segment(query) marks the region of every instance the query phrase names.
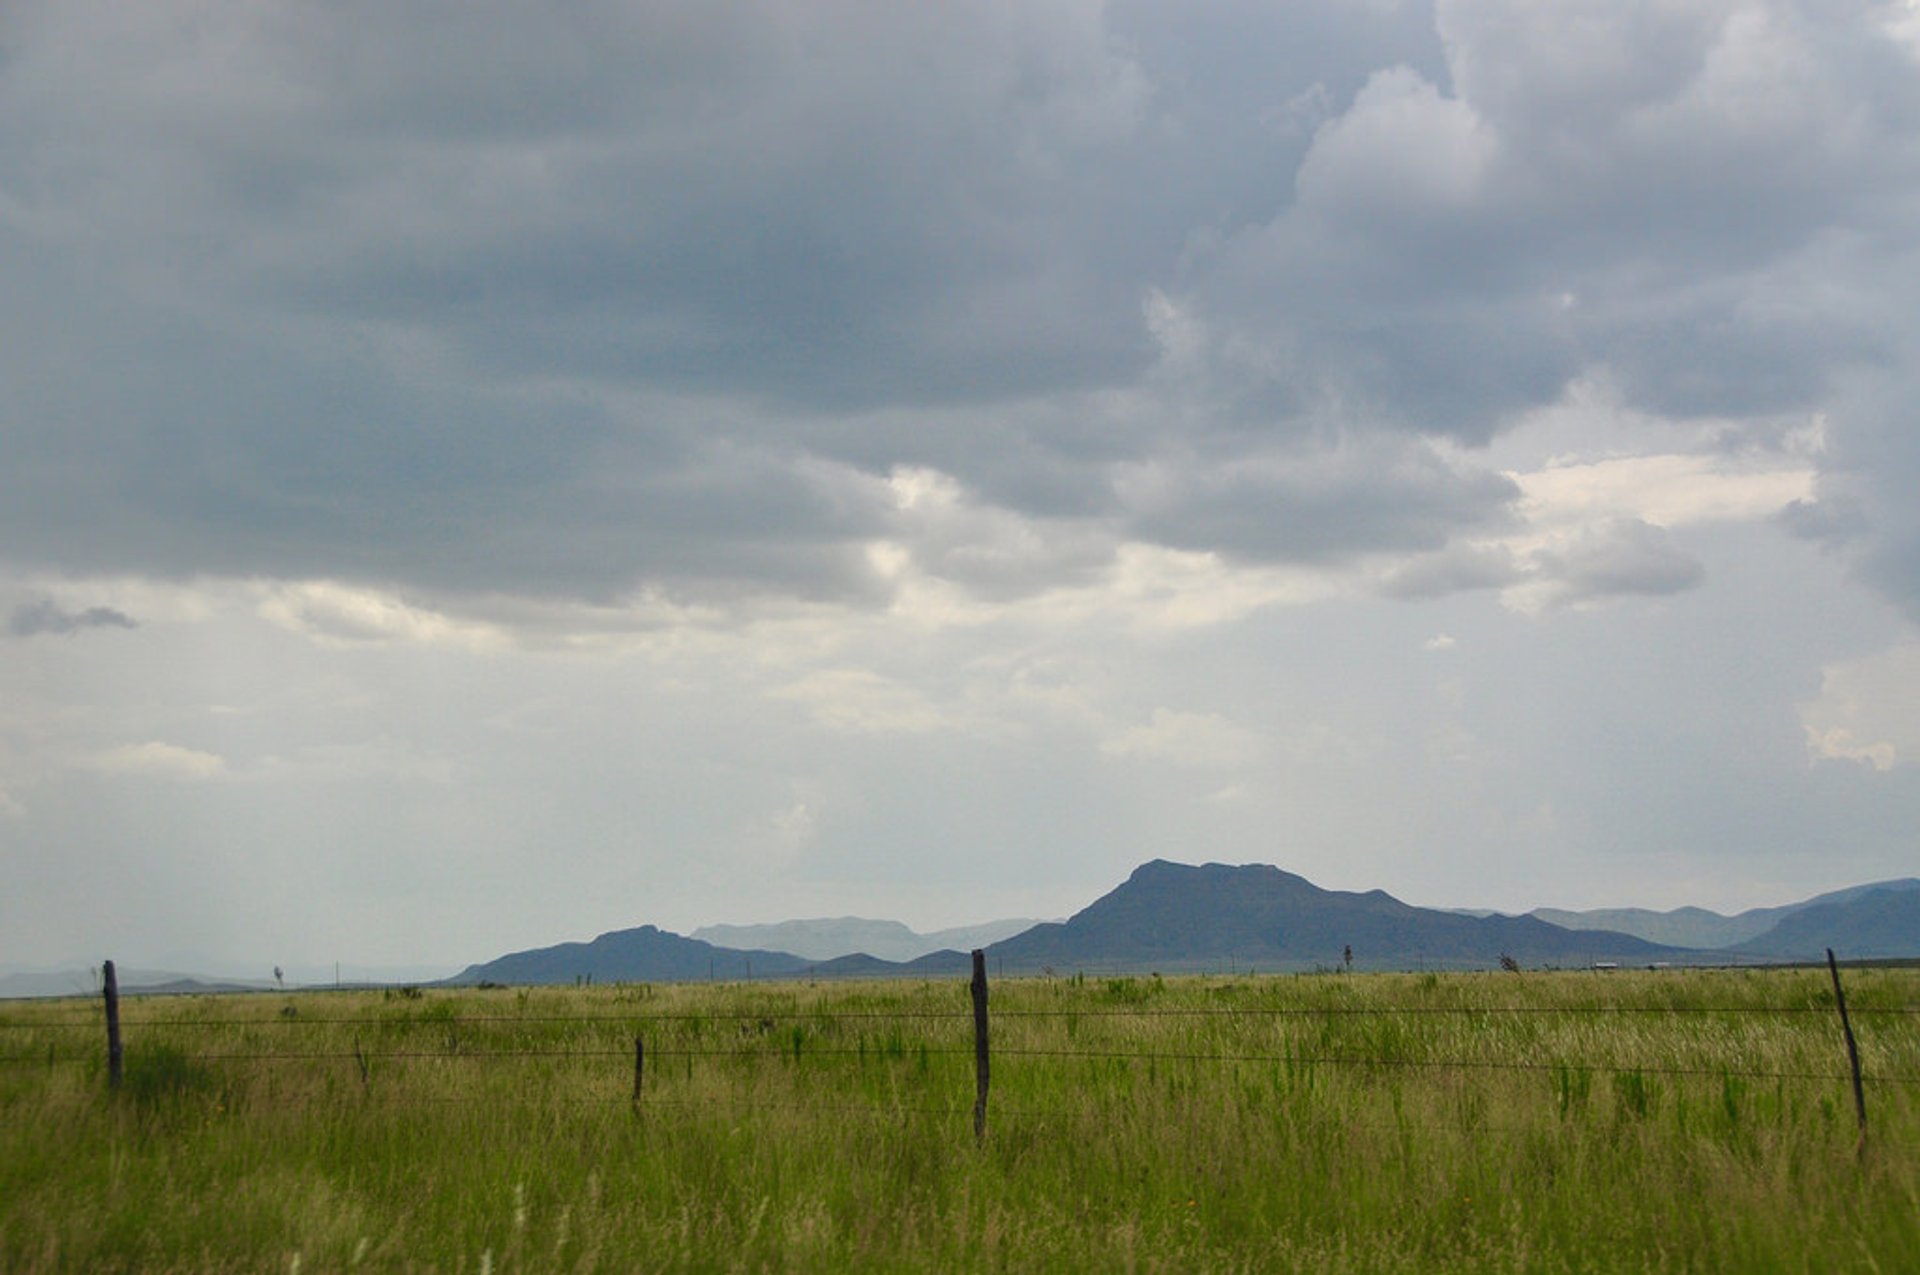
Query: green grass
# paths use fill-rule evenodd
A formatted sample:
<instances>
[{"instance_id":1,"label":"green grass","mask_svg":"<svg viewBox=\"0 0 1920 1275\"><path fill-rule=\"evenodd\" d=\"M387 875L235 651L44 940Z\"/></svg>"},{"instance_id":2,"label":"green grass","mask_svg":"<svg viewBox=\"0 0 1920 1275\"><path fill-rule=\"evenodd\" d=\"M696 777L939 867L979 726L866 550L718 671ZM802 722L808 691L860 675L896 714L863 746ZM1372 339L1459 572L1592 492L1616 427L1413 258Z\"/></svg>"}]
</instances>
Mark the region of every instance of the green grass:
<instances>
[{"instance_id":1,"label":"green grass","mask_svg":"<svg viewBox=\"0 0 1920 1275\"><path fill-rule=\"evenodd\" d=\"M100 1007L80 1000L0 1006L0 1271L978 1270L1911 1270L1920 1230L1920 970L1874 969L1846 974L1869 1090L1870 1138L1860 1153L1842 1043L1824 970L1006 980L993 986L993 1086L986 1142L972 1138L972 1024L964 982L620 987L144 999L125 1002L126 1084L107 1092ZM646 1041L644 1095L632 1102L634 1035Z\"/></svg>"}]
</instances>

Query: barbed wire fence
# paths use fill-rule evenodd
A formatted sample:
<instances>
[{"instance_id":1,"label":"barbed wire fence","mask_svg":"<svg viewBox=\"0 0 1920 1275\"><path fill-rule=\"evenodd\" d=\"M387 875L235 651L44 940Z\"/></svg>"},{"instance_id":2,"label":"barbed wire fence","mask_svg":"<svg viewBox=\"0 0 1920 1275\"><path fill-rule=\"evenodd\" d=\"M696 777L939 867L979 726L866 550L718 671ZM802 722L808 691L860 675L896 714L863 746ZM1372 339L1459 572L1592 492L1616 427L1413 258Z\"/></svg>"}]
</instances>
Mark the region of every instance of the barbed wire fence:
<instances>
[{"instance_id":1,"label":"barbed wire fence","mask_svg":"<svg viewBox=\"0 0 1920 1275\"><path fill-rule=\"evenodd\" d=\"M106 962L100 1007L71 1017L0 1020L0 1066L98 1067L103 1026L108 1087L123 1085L126 1033L286 1035L287 1047L208 1047L179 1054L188 1063L299 1066L352 1064L365 1090L375 1070L424 1062L504 1066L543 1060L591 1065L608 1076L607 1093L554 1098L568 1104L630 1104L650 1110L702 1110L724 1102L736 1109L893 1117L904 1114L973 1119L975 1138L986 1136L992 1062L1244 1067L1633 1077L1808 1084L1852 1091L1864 1147L1867 1089L1920 1088L1920 1070L1862 1069L1852 1018L1914 1021L1920 1005L1847 1007L1837 964L1829 953L1835 1004L1773 1005L1236 1005L1213 1007L1007 1007L989 1014L986 970L976 951L971 1009L769 1009L567 1014L492 1013L395 1016L282 1013L268 1018L159 1012L123 1019L113 964ZM1832 1068L1687 1064L1646 1059L1607 1060L1525 1057L1418 1056L1307 1048L1166 1048L1117 1044L1101 1047L990 1043L992 1024L1014 1027L1053 1021L1227 1023L1369 1020L1417 1022L1464 1017L1492 1021L1563 1017L1624 1019L1837 1017L1845 1045ZM695 1064L913 1060L923 1069L934 1059L958 1063L969 1056L975 1061L972 1101L875 1103L677 1097L650 1089L647 1070L678 1062L690 1077ZM824 1043L806 1032L910 1024L952 1025L951 1041ZM579 1029L586 1039L562 1044L526 1044L487 1036L530 1027ZM354 1030L353 1047L299 1048L291 1039L320 1028ZM498 1101L498 1094L387 1094L387 1100L435 1105ZM687 1028L733 1025L740 1044L686 1043ZM26 1031L52 1036L45 1051L8 1049L6 1036ZM361 1036L389 1038L423 1031L444 1033L436 1047L410 1041L368 1046ZM999 1105L996 1117L1044 1120L1055 1113L1044 1107Z\"/></svg>"}]
</instances>

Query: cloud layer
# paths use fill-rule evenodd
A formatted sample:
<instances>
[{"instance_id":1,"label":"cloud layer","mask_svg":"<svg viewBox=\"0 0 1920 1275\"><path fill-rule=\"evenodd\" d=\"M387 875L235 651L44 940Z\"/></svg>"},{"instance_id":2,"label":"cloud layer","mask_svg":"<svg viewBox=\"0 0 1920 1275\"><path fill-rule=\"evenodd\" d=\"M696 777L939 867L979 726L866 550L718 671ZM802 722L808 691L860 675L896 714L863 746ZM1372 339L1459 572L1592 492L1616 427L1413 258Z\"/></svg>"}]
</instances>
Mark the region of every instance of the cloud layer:
<instances>
[{"instance_id":1,"label":"cloud layer","mask_svg":"<svg viewBox=\"0 0 1920 1275\"><path fill-rule=\"evenodd\" d=\"M0 25L0 598L13 639L130 629L112 640L14 642L20 691L0 726L0 829L53 846L45 811L90 810L80 786L143 783L177 837L311 820L325 785L409 784L404 835L490 843L502 879L526 864L547 795L499 760L545 740L579 845L757 846L788 873L939 875L898 845L996 838L1024 865L1053 837L1077 882L1200 833L1246 857L1285 856L1273 835L1392 857L1423 828L1478 863L1571 862L1624 846L1733 844L1754 828L1755 793L1796 792L1879 848L1908 801L1905 732L1858 709L1865 677L1904 687L1906 626L1920 617L1920 366L1920 28L1908 3L1766 0L1309 0L1288 6L1031 0L940 6L827 3L468 5L444 14L368 2L321 8L12 4ZM1751 685L1635 665L1642 642L1713 646ZM866 773L921 794L956 773L985 793L917 826L910 800L867 790ZM633 746L669 772L640 814L605 754ZM1673 828L1606 807L1593 773L1637 784ZM598 701L624 704L685 749L598 724ZM1443 813L1401 824L1380 809L1396 782ZM451 795L480 773L501 803L479 821ZM1772 809L1770 854L1819 821ZM1042 775L1090 814L1041 813ZM1589 667L1620 670L1623 687L1567 692ZM1053 915L1075 899L1006 897L1008 910ZM1656 736L1647 774L1614 746ZM1765 739L1765 762L1700 757ZM1641 715L1599 730L1617 699Z\"/></svg>"},{"instance_id":2,"label":"cloud layer","mask_svg":"<svg viewBox=\"0 0 1920 1275\"><path fill-rule=\"evenodd\" d=\"M863 546L904 535L890 485L899 472L936 472L1041 551L1013 577L936 549L919 557L969 586L1034 589L1129 540L1284 562L1435 548L1500 516L1515 492L1470 452L1436 460L1431 439L1483 445L1584 378L1603 377L1631 410L1759 430L1781 418L1830 412L1835 490L1856 488L1883 585L1905 600L1904 527L1888 501L1889 378L1906 385L1912 249L1896 210L1917 193L1915 53L1898 10L1858 6L1844 23L1785 3L1574 7L1545 18L1527 5L1213 7L1178 24L1156 7L1057 3L918 13L862 5L576 6L565 21L483 5L448 23L378 5L330 15L23 5L11 16L0 86L0 226L11 241L6 376L16 390L5 506L10 555L35 568L353 577L421 588L608 598L648 588L884 600Z\"/></svg>"}]
</instances>

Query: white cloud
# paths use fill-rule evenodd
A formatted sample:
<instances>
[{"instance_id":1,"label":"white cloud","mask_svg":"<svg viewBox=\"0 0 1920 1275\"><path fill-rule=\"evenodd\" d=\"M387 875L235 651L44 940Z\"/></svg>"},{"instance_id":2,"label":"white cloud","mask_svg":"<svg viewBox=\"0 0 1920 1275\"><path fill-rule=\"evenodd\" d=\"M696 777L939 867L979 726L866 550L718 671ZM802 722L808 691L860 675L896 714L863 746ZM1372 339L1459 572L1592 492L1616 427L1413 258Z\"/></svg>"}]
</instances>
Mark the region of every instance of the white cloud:
<instances>
[{"instance_id":1,"label":"white cloud","mask_svg":"<svg viewBox=\"0 0 1920 1275\"><path fill-rule=\"evenodd\" d=\"M1883 772L1891 770L1900 759L1899 751L1891 741L1883 740L1869 743L1856 738L1852 731L1844 727L1835 726L1822 730L1808 729L1807 742L1810 754L1817 760L1845 760L1868 763L1874 770Z\"/></svg>"},{"instance_id":2,"label":"white cloud","mask_svg":"<svg viewBox=\"0 0 1920 1275\"><path fill-rule=\"evenodd\" d=\"M743 836L742 852L747 862L760 866L776 866L791 863L814 845L818 834L818 813L806 799L797 798L790 803L769 811L749 824Z\"/></svg>"},{"instance_id":3,"label":"white cloud","mask_svg":"<svg viewBox=\"0 0 1920 1275\"><path fill-rule=\"evenodd\" d=\"M261 614L276 624L325 644L346 645L398 642L476 650L499 649L504 643L504 635L493 625L458 620L434 610L413 605L389 593L327 581L308 581L270 586L260 606Z\"/></svg>"},{"instance_id":4,"label":"white cloud","mask_svg":"<svg viewBox=\"0 0 1920 1275\"><path fill-rule=\"evenodd\" d=\"M1334 572L1307 568L1264 568L1231 565L1212 552L1185 551L1144 543L1128 543L1119 548L1113 573L1098 587L1061 590L1045 601L1037 610L1084 614L1096 612L1116 615L1146 630L1174 630L1213 627L1228 624L1271 606L1297 606L1351 592L1354 586Z\"/></svg>"},{"instance_id":5,"label":"white cloud","mask_svg":"<svg viewBox=\"0 0 1920 1275\"><path fill-rule=\"evenodd\" d=\"M1667 420L1627 409L1615 388L1602 379L1572 384L1558 402L1529 414L1494 449L1511 457L1552 446L1561 450L1542 461L1502 469L1521 494L1511 507L1514 525L1494 535L1462 537L1442 550L1391 564L1378 581L1387 595L1415 599L1469 589L1498 589L1506 606L1529 615L1564 606L1592 606L1615 596L1668 594L1690 588L1704 578L1703 566L1687 552L1674 532L1772 520L1815 499L1827 426L1822 416L1745 423L1721 418ZM1656 450L1678 436L1691 450ZM1597 452L1596 439L1611 445Z\"/></svg>"},{"instance_id":6,"label":"white cloud","mask_svg":"<svg viewBox=\"0 0 1920 1275\"><path fill-rule=\"evenodd\" d=\"M768 825L780 845L791 850L796 850L813 840L816 829L816 818L812 809L804 802L798 802L771 815L768 820Z\"/></svg>"},{"instance_id":7,"label":"white cloud","mask_svg":"<svg viewBox=\"0 0 1920 1275\"><path fill-rule=\"evenodd\" d=\"M1024 596L997 599L973 593L953 582L926 575L898 546L876 546L873 550L894 590L886 619L915 629L978 628L1001 624L1042 630L1119 625L1143 633L1201 630L1228 626L1270 607L1301 606L1356 592L1359 582L1343 568L1236 564L1213 552L1177 549L1139 540L1115 544L1105 566Z\"/></svg>"},{"instance_id":8,"label":"white cloud","mask_svg":"<svg viewBox=\"0 0 1920 1275\"><path fill-rule=\"evenodd\" d=\"M1866 656L1831 664L1823 670L1820 695L1798 706L1809 753L1814 760L1833 759L1863 762L1883 772L1920 758L1920 642L1909 641Z\"/></svg>"},{"instance_id":9,"label":"white cloud","mask_svg":"<svg viewBox=\"0 0 1920 1275\"><path fill-rule=\"evenodd\" d=\"M92 754L83 763L89 768L107 774L149 777L182 782L197 782L220 778L228 773L227 762L219 755L160 741L147 741L141 743L117 746Z\"/></svg>"},{"instance_id":10,"label":"white cloud","mask_svg":"<svg viewBox=\"0 0 1920 1275\"><path fill-rule=\"evenodd\" d=\"M1508 474L1524 493L1517 512L1542 533L1561 527L1625 518L1663 527L1678 527L1710 522L1766 519L1795 502L1814 498L1815 470L1803 464L1757 466L1726 455L1658 454L1556 463L1535 471Z\"/></svg>"}]
</instances>

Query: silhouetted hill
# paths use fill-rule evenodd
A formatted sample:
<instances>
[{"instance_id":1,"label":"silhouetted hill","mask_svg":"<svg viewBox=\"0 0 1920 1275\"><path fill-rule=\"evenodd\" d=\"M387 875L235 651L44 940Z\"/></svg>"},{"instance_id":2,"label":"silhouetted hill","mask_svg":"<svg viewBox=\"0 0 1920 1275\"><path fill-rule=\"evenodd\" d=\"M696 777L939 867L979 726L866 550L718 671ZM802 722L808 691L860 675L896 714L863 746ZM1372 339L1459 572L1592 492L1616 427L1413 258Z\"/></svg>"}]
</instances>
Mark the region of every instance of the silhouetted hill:
<instances>
[{"instance_id":1,"label":"silhouetted hill","mask_svg":"<svg viewBox=\"0 0 1920 1275\"><path fill-rule=\"evenodd\" d=\"M862 953L843 956L808 966L807 977L830 978L937 977L969 973L971 969L971 955L951 950L942 950L923 955L906 962L891 962Z\"/></svg>"},{"instance_id":2,"label":"silhouetted hill","mask_svg":"<svg viewBox=\"0 0 1920 1275\"><path fill-rule=\"evenodd\" d=\"M451 984L490 982L505 984L560 984L588 978L595 982L733 980L755 977L793 976L805 972L814 964L792 954L760 950L743 951L723 948L647 925L603 934L588 943L572 942L514 953L471 966L446 981Z\"/></svg>"},{"instance_id":3,"label":"silhouetted hill","mask_svg":"<svg viewBox=\"0 0 1920 1275\"><path fill-rule=\"evenodd\" d=\"M1805 904L1770 910L1785 914L1772 929L1735 948L1712 952L1662 945L1622 932L1564 928L1533 916L1475 915L1410 906L1381 891L1329 891L1271 865L1181 865L1157 859L1136 869L1126 882L1064 922L1042 923L986 948L996 973L1029 973L1041 970L1281 970L1339 966L1349 945L1358 969L1491 968L1506 954L1528 967L1696 962L1720 958L1817 959L1828 945L1849 958L1920 956L1920 882L1904 881L1835 892ZM944 949L902 964L858 953L821 961L770 949L739 950L643 926L580 942L520 952L468 967L448 983L549 983L802 977L827 978L965 975L970 963L966 953Z\"/></svg>"},{"instance_id":4,"label":"silhouetted hill","mask_svg":"<svg viewBox=\"0 0 1920 1275\"><path fill-rule=\"evenodd\" d=\"M1662 912L1639 908L1598 909L1581 911L1538 908L1529 915L1566 928L1578 930L1607 930L1634 935L1655 942L1694 948L1728 948L1742 946L1764 934L1791 915L1821 905L1846 903L1879 890L1902 892L1920 890L1920 879L1906 878L1851 887L1790 904L1753 909L1731 916L1696 907L1685 907Z\"/></svg>"},{"instance_id":5,"label":"silhouetted hill","mask_svg":"<svg viewBox=\"0 0 1920 1275\"><path fill-rule=\"evenodd\" d=\"M763 949L743 950L723 947L648 926L603 934L589 943L574 942L509 954L468 968L445 981L452 986L489 982L512 985L573 983L577 981L610 982L740 981L749 978L844 978L914 976L941 976L970 968L970 957L953 951L934 952L902 964L858 953L823 961L812 961L790 953Z\"/></svg>"},{"instance_id":6,"label":"silhouetted hill","mask_svg":"<svg viewBox=\"0 0 1920 1275\"><path fill-rule=\"evenodd\" d=\"M1920 889L1881 888L1838 902L1817 904L1792 912L1763 934L1740 945L1740 954L1780 959L1820 960L1828 947L1846 959L1901 958L1920 957Z\"/></svg>"},{"instance_id":7,"label":"silhouetted hill","mask_svg":"<svg viewBox=\"0 0 1920 1275\"><path fill-rule=\"evenodd\" d=\"M1244 968L1280 969L1338 965L1350 944L1356 968L1493 967L1504 953L1527 965L1674 960L1694 955L1621 934L1570 931L1531 917L1476 917L1410 906L1378 890L1360 893L1323 890L1301 877L1267 865L1180 865L1156 859L1136 870L1127 882L1063 923L1044 924L988 948L989 957L1007 972L1054 968L1213 969L1232 963Z\"/></svg>"}]
</instances>

